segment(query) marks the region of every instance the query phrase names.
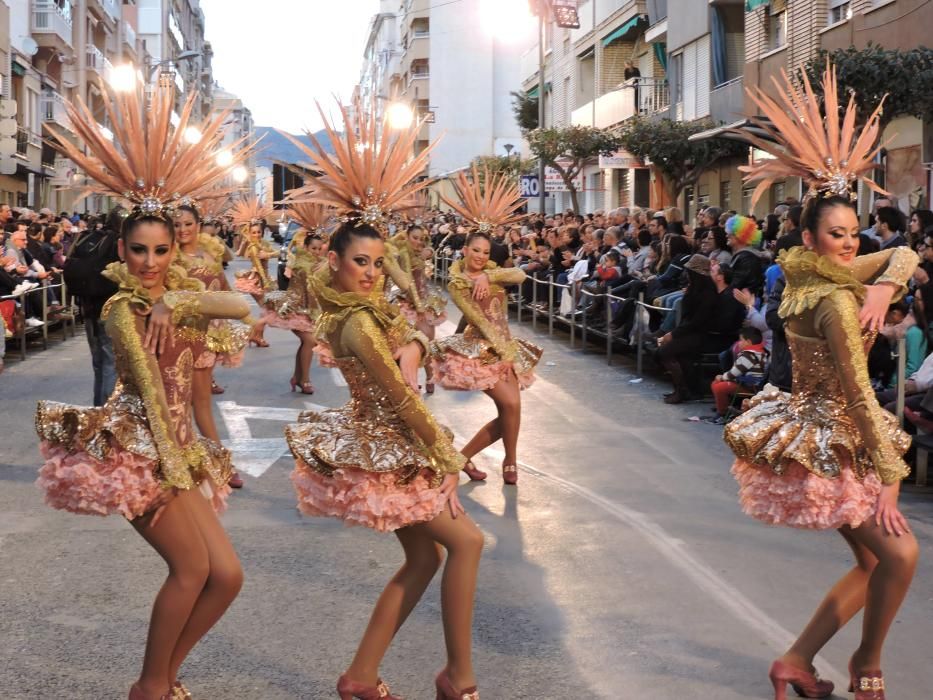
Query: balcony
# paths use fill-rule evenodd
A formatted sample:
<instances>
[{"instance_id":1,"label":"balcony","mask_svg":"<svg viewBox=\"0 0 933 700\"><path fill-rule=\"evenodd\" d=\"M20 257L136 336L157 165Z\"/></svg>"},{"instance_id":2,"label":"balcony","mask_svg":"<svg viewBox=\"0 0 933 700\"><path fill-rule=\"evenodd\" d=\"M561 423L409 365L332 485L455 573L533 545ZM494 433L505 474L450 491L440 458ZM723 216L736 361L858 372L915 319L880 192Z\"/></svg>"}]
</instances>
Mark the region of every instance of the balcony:
<instances>
[{"instance_id":1,"label":"balcony","mask_svg":"<svg viewBox=\"0 0 933 700\"><path fill-rule=\"evenodd\" d=\"M29 161L35 161L35 165L38 165L41 145L41 140L39 136L30 130L18 125L16 133L16 146L15 157L22 160ZM31 147L32 153L29 152Z\"/></svg>"},{"instance_id":2,"label":"balcony","mask_svg":"<svg viewBox=\"0 0 933 700\"><path fill-rule=\"evenodd\" d=\"M31 16L31 32L38 45L63 51L73 48L72 33L73 29L70 11L66 11L53 2L46 0L33 0Z\"/></svg>"},{"instance_id":3,"label":"balcony","mask_svg":"<svg viewBox=\"0 0 933 700\"><path fill-rule=\"evenodd\" d=\"M87 44L86 51L87 68L98 73L101 78L108 80L112 69L112 64L106 57L101 50L92 44Z\"/></svg>"},{"instance_id":4,"label":"balcony","mask_svg":"<svg viewBox=\"0 0 933 700\"><path fill-rule=\"evenodd\" d=\"M744 114L744 100L743 77L738 77L714 88L710 94L710 115L714 123L720 124L724 123L728 124L741 119Z\"/></svg>"},{"instance_id":5,"label":"balcony","mask_svg":"<svg viewBox=\"0 0 933 700\"><path fill-rule=\"evenodd\" d=\"M42 94L40 104L42 117L44 122L48 122L62 127L71 131L71 123L68 117L63 98L61 94L55 91L47 91Z\"/></svg>"},{"instance_id":6,"label":"balcony","mask_svg":"<svg viewBox=\"0 0 933 700\"><path fill-rule=\"evenodd\" d=\"M123 42L135 53L137 49L137 39L136 30L127 22L123 20Z\"/></svg>"},{"instance_id":7,"label":"balcony","mask_svg":"<svg viewBox=\"0 0 933 700\"><path fill-rule=\"evenodd\" d=\"M634 78L620 88L599 97L593 102L588 103L573 111L571 119L572 124L578 126L594 126L600 128L612 127L638 115L645 116L666 113L670 105L668 81L649 78Z\"/></svg>"},{"instance_id":8,"label":"balcony","mask_svg":"<svg viewBox=\"0 0 933 700\"><path fill-rule=\"evenodd\" d=\"M421 61L430 59L430 41L427 34L421 37L414 35L409 39L405 59L413 61L419 60Z\"/></svg>"},{"instance_id":9,"label":"balcony","mask_svg":"<svg viewBox=\"0 0 933 700\"><path fill-rule=\"evenodd\" d=\"M102 19L108 19L115 23L119 21L120 17L120 9L116 0L90 0L87 4L88 8L92 10Z\"/></svg>"}]
</instances>

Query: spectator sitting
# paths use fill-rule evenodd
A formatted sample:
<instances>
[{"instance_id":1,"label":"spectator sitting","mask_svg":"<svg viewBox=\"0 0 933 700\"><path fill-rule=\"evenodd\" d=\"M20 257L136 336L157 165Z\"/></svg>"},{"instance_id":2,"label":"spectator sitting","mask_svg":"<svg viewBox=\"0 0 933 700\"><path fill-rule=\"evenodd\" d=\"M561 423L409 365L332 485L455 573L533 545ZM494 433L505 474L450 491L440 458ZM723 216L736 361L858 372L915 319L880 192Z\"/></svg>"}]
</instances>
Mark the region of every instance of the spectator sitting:
<instances>
[{"instance_id":1,"label":"spectator sitting","mask_svg":"<svg viewBox=\"0 0 933 700\"><path fill-rule=\"evenodd\" d=\"M747 313L746 308L735 296L735 288L732 284L734 277L733 270L727 265L712 263L710 267L710 274L717 292L717 298L714 312L707 329L708 332L703 347L703 352L714 352L719 353L729 348L738 340L739 332L745 321Z\"/></svg>"},{"instance_id":2,"label":"spectator sitting","mask_svg":"<svg viewBox=\"0 0 933 700\"><path fill-rule=\"evenodd\" d=\"M900 234L902 219L899 211L893 207L882 207L877 210L875 226L876 233L881 242L881 250L891 249L890 248L907 246L907 240Z\"/></svg>"},{"instance_id":3,"label":"spectator sitting","mask_svg":"<svg viewBox=\"0 0 933 700\"><path fill-rule=\"evenodd\" d=\"M705 235L700 242L700 252L709 257L712 262L718 262L721 264L730 264L732 259L732 254L728 246L728 238L726 232L722 227L715 225L707 230Z\"/></svg>"},{"instance_id":4,"label":"spectator sitting","mask_svg":"<svg viewBox=\"0 0 933 700\"><path fill-rule=\"evenodd\" d=\"M725 228L729 238L733 253L731 264L734 284L737 288L748 289L757 295L761 293L764 287L764 274L765 262L760 251L755 248L761 243L761 232L753 219L740 216L732 216L726 223Z\"/></svg>"},{"instance_id":5,"label":"spectator sitting","mask_svg":"<svg viewBox=\"0 0 933 700\"><path fill-rule=\"evenodd\" d=\"M711 390L715 400L717 415L717 423L724 423L732 397L743 387L754 390L763 386L768 357L768 351L764 348L762 333L757 328L745 327L740 332L740 337L736 346L737 356L731 368L723 374L715 377L711 385Z\"/></svg>"}]
</instances>

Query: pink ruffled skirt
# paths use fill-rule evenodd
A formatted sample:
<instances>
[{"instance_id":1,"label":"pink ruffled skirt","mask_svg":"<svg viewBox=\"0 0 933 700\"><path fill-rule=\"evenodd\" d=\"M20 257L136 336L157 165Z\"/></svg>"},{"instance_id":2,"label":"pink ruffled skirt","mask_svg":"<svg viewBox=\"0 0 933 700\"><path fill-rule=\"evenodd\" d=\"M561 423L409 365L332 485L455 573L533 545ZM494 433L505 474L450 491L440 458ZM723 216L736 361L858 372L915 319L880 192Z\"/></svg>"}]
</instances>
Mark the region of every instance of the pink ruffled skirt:
<instances>
[{"instance_id":1,"label":"pink ruffled skirt","mask_svg":"<svg viewBox=\"0 0 933 700\"><path fill-rule=\"evenodd\" d=\"M797 463L790 464L782 474L777 474L767 465L753 463L744 459L736 459L731 470L739 485L739 496L741 507L746 514L765 523L808 529L837 529L843 526L857 527L875 515L882 483L873 470L860 481L851 468L843 467L838 478L819 477Z\"/></svg>"},{"instance_id":2,"label":"pink ruffled skirt","mask_svg":"<svg viewBox=\"0 0 933 700\"><path fill-rule=\"evenodd\" d=\"M533 371L521 374L516 373L512 362L499 362L487 363L477 358L470 358L454 352L446 352L442 359L432 358L431 367L436 382L447 390L483 391L493 388L498 382L508 378L511 373L515 375L522 389L530 387L536 379Z\"/></svg>"},{"instance_id":3,"label":"pink ruffled skirt","mask_svg":"<svg viewBox=\"0 0 933 700\"><path fill-rule=\"evenodd\" d=\"M40 468L36 484L44 493L46 503L53 508L79 514L105 516L119 514L130 521L149 512L163 488L153 474L157 464L150 459L131 453L112 440L105 460L99 460L84 450L70 450L61 445L51 445L44 440L40 442L40 451L46 461ZM206 479L199 488L211 502L216 512L221 513L226 509L226 500L231 491L229 486L217 486Z\"/></svg>"},{"instance_id":4,"label":"pink ruffled skirt","mask_svg":"<svg viewBox=\"0 0 933 700\"><path fill-rule=\"evenodd\" d=\"M429 308L420 313L416 311L413 305L405 299L399 299L396 303L398 304L400 312L409 323L416 326L420 323L426 323L432 326L438 326L443 324L447 319L447 315L446 311L437 314L433 309Z\"/></svg>"},{"instance_id":5,"label":"pink ruffled skirt","mask_svg":"<svg viewBox=\"0 0 933 700\"><path fill-rule=\"evenodd\" d=\"M284 317L272 310L266 308L261 315L261 320L270 326L283 329L310 333L314 331L314 325L307 315L299 313L295 313Z\"/></svg>"},{"instance_id":6,"label":"pink ruffled skirt","mask_svg":"<svg viewBox=\"0 0 933 700\"><path fill-rule=\"evenodd\" d=\"M252 295L262 295L265 291L257 275L251 274L241 276L237 276L234 282L235 289L240 292Z\"/></svg>"},{"instance_id":7,"label":"pink ruffled skirt","mask_svg":"<svg viewBox=\"0 0 933 700\"><path fill-rule=\"evenodd\" d=\"M296 466L290 476L297 495L299 510L306 515L340 518L349 526L365 526L381 532L390 532L404 527L434 519L445 508L446 500L438 488L431 487L428 474L420 473L407 484L397 484L397 474L369 472L352 468L336 469L331 476L325 476L309 468L305 461L296 456Z\"/></svg>"}]
</instances>

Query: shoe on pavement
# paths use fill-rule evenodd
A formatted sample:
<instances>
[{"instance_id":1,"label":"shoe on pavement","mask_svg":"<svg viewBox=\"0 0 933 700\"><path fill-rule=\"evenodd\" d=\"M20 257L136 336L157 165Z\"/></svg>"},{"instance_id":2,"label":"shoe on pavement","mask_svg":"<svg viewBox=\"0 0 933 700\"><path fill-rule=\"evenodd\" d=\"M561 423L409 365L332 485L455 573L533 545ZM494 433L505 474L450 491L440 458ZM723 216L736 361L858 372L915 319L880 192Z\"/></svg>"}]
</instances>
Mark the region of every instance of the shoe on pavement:
<instances>
[{"instance_id":1,"label":"shoe on pavement","mask_svg":"<svg viewBox=\"0 0 933 700\"><path fill-rule=\"evenodd\" d=\"M29 318L25 319L25 325L30 328L36 328L44 326L44 322L34 317Z\"/></svg>"}]
</instances>

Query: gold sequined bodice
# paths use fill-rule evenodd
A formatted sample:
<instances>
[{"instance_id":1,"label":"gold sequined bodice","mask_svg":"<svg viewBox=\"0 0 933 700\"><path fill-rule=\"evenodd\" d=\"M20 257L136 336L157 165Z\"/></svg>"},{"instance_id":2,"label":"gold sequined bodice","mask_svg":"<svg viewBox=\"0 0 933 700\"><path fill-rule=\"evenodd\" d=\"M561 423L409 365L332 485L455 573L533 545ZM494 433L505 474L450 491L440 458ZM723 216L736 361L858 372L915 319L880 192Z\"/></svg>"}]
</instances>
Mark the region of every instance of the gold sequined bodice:
<instances>
[{"instance_id":1,"label":"gold sequined bodice","mask_svg":"<svg viewBox=\"0 0 933 700\"><path fill-rule=\"evenodd\" d=\"M786 335L789 349L792 357L792 393L796 400L805 401L815 400L837 402L844 408L843 389L832 352L826 339L799 335L787 330ZM877 335L877 331L861 331L861 342L866 351L872 346Z\"/></svg>"},{"instance_id":2,"label":"gold sequined bodice","mask_svg":"<svg viewBox=\"0 0 933 700\"><path fill-rule=\"evenodd\" d=\"M486 320L493 325L500 335L501 339L507 342L511 339L506 312L506 296L505 291L500 285L490 285L490 293L485 299L473 301L482 313ZM468 323L464 331L464 336L470 339L485 338L484 334L472 323Z\"/></svg>"},{"instance_id":3,"label":"gold sequined bodice","mask_svg":"<svg viewBox=\"0 0 933 700\"><path fill-rule=\"evenodd\" d=\"M333 358L346 381L350 395L350 404L354 412L361 413L377 414L385 420L390 421L398 421L397 414L385 389L366 372L362 363L357 357L349 357Z\"/></svg>"}]
</instances>

